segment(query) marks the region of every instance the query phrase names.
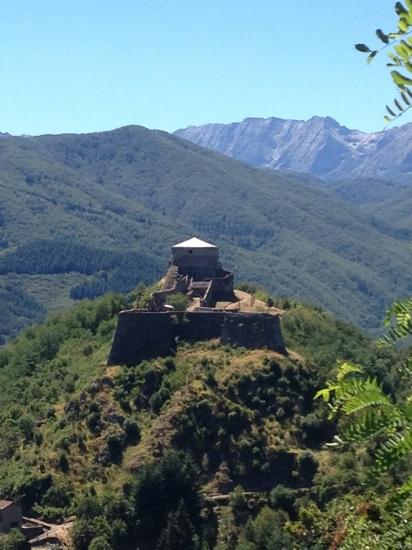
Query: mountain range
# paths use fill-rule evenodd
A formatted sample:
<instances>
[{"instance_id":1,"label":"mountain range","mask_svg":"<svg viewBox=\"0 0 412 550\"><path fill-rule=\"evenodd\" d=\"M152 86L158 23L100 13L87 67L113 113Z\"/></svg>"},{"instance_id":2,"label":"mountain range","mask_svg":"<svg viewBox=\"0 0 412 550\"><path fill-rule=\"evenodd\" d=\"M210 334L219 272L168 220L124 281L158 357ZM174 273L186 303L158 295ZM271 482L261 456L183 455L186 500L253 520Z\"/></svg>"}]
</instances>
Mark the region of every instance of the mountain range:
<instances>
[{"instance_id":1,"label":"mountain range","mask_svg":"<svg viewBox=\"0 0 412 550\"><path fill-rule=\"evenodd\" d=\"M219 152L256 167L303 172L327 180L366 178L395 179L408 184L412 182L412 123L375 133L367 133L346 128L330 117L320 117L316 116L306 121L274 118L247 118L242 121L229 124L208 124L177 130L175 134L197 144Z\"/></svg>"},{"instance_id":2,"label":"mountain range","mask_svg":"<svg viewBox=\"0 0 412 550\"><path fill-rule=\"evenodd\" d=\"M83 135L3 136L0 142L0 332L6 340L27 324L44 316L45 312L65 307L75 299L96 296L110 290L125 292L141 282L152 282L163 273L172 244L195 235L220 245L224 264L236 272L238 281L254 281L278 296L302 299L316 304L351 322L372 330L380 326L385 308L396 298L412 292L412 276L407 268L409 254L408 227L373 215L360 205L344 199L331 191L329 183L311 175L256 168L194 144L178 136L137 126L130 126L111 131Z\"/></svg>"}]
</instances>

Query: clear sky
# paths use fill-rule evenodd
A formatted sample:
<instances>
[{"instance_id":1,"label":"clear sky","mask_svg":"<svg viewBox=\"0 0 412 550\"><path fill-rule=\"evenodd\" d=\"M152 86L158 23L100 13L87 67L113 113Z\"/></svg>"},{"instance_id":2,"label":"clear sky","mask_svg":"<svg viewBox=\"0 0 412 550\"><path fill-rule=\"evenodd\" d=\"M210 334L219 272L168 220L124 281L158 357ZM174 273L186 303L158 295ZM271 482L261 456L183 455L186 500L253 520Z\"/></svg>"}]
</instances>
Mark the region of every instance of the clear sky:
<instances>
[{"instance_id":1,"label":"clear sky","mask_svg":"<svg viewBox=\"0 0 412 550\"><path fill-rule=\"evenodd\" d=\"M369 131L382 130L384 105L395 95L383 56L368 67L363 56L355 51L353 44L360 41L374 44L374 29L392 30L395 20L392 0L0 0L0 131L29 134L98 131L134 124L171 131L192 124L238 121L246 117L269 117L307 119L314 115L329 115L348 127Z\"/></svg>"}]
</instances>

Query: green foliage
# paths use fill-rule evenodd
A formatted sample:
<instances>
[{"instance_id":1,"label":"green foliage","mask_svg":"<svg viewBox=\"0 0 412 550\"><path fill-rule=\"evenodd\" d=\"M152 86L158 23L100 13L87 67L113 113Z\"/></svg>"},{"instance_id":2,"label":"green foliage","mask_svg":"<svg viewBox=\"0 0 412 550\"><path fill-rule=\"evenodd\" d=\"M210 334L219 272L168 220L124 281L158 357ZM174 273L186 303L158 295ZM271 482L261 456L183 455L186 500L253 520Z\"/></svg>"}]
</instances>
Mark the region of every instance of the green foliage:
<instances>
[{"instance_id":1,"label":"green foliage","mask_svg":"<svg viewBox=\"0 0 412 550\"><path fill-rule=\"evenodd\" d=\"M0 534L0 547L4 550L29 550L30 547L24 535L17 529L12 529L9 533L5 534Z\"/></svg>"},{"instance_id":2,"label":"green foliage","mask_svg":"<svg viewBox=\"0 0 412 550\"><path fill-rule=\"evenodd\" d=\"M382 345L395 342L412 334L412 298L404 298L406 299L396 301L388 310L386 316L385 325L389 327L387 334L378 342Z\"/></svg>"},{"instance_id":3,"label":"green foliage","mask_svg":"<svg viewBox=\"0 0 412 550\"><path fill-rule=\"evenodd\" d=\"M172 306L176 311L185 311L187 308L190 302L190 298L185 294L181 293L175 293L177 294L172 294L168 296L166 302L167 304Z\"/></svg>"},{"instance_id":4,"label":"green foliage","mask_svg":"<svg viewBox=\"0 0 412 550\"><path fill-rule=\"evenodd\" d=\"M390 73L393 82L399 90L399 98L394 99L393 106L386 106L387 115L384 118L386 122L390 122L399 117L412 106L412 80L411 76L412 70L412 37L410 36L412 31L412 6L411 2L407 0L405 4L396 1L395 9L398 19L396 31L386 33L379 29L376 30L377 38L384 44L378 49L371 50L366 44L361 43L355 45L356 49L361 52L367 54L367 62L370 63L380 51L390 47L389 53L387 53L389 60L386 66L397 69L391 69Z\"/></svg>"},{"instance_id":5,"label":"green foliage","mask_svg":"<svg viewBox=\"0 0 412 550\"><path fill-rule=\"evenodd\" d=\"M287 517L281 513L274 511L267 507L264 507L253 521L249 520L245 528L244 532L236 546L236 550L282 550L285 548L292 548L293 540L291 536L285 531L283 527Z\"/></svg>"},{"instance_id":6,"label":"green foliage","mask_svg":"<svg viewBox=\"0 0 412 550\"><path fill-rule=\"evenodd\" d=\"M122 548L125 540L137 540L146 548L178 548L172 545L180 542L188 544L187 548L198 548L201 521L200 514L199 473L189 456L169 450L158 461L144 466L124 488L124 492L120 499L110 495L101 503L89 497L79 504L77 512L79 518L74 529L73 540L77 549L83 550L97 538L100 545L111 541L111 548Z\"/></svg>"},{"instance_id":7,"label":"green foliage","mask_svg":"<svg viewBox=\"0 0 412 550\"><path fill-rule=\"evenodd\" d=\"M362 368L344 362L338 369L336 382L329 381L324 389L318 391L315 397L321 397L327 402L331 402L331 415L335 415L340 411L350 418L348 425L337 438L337 443L348 442L364 442L378 434L383 441L375 452L375 469L382 471L387 470L404 456L412 451L412 409L408 401L405 405L396 405L384 392L376 379L362 376Z\"/></svg>"},{"instance_id":8,"label":"green foliage","mask_svg":"<svg viewBox=\"0 0 412 550\"><path fill-rule=\"evenodd\" d=\"M162 530L156 547L160 550L174 550L178 548L184 548L190 550L195 550L200 549L199 538L196 534L185 506L184 501L181 501L176 511L169 514L166 527Z\"/></svg>"}]
</instances>

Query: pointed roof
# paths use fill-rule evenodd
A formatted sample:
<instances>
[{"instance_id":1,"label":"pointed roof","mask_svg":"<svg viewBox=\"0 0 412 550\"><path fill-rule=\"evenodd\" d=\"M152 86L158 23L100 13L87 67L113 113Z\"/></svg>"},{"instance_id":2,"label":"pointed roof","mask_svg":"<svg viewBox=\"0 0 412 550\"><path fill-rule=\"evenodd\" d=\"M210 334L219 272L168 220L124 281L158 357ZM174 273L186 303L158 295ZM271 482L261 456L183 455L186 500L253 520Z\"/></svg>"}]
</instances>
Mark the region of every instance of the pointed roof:
<instances>
[{"instance_id":1,"label":"pointed roof","mask_svg":"<svg viewBox=\"0 0 412 550\"><path fill-rule=\"evenodd\" d=\"M192 238L177 244L172 247L173 248L217 248L216 246L212 244L202 240L195 237L192 237Z\"/></svg>"}]
</instances>

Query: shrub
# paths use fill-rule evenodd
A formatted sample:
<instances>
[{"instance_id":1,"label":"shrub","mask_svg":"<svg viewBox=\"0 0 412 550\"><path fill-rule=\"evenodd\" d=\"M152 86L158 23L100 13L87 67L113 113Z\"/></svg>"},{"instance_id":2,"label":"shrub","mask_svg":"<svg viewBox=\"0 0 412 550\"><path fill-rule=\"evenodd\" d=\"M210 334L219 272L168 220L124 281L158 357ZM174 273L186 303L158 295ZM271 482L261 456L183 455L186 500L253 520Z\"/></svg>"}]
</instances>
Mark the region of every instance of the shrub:
<instances>
[{"instance_id":1,"label":"shrub","mask_svg":"<svg viewBox=\"0 0 412 550\"><path fill-rule=\"evenodd\" d=\"M95 434L99 432L101 429L101 422L100 413L98 412L92 412L87 418L86 423L90 431Z\"/></svg>"},{"instance_id":2,"label":"shrub","mask_svg":"<svg viewBox=\"0 0 412 550\"><path fill-rule=\"evenodd\" d=\"M316 474L318 467L318 463L312 454L308 452L304 452L299 458L299 464L301 476L305 483L311 483L315 474Z\"/></svg>"},{"instance_id":3,"label":"shrub","mask_svg":"<svg viewBox=\"0 0 412 550\"><path fill-rule=\"evenodd\" d=\"M21 417L19 421L19 428L23 435L25 440L27 441L31 441L33 437L34 424L34 420L32 418L28 417Z\"/></svg>"},{"instance_id":4,"label":"shrub","mask_svg":"<svg viewBox=\"0 0 412 550\"><path fill-rule=\"evenodd\" d=\"M294 490L281 484L279 484L271 491L270 496L270 502L273 508L277 509L279 508L291 514L293 512L296 495Z\"/></svg>"},{"instance_id":5,"label":"shrub","mask_svg":"<svg viewBox=\"0 0 412 550\"><path fill-rule=\"evenodd\" d=\"M61 471L65 473L67 473L69 471L70 467L69 461L66 452L62 451L59 456L58 461L58 466Z\"/></svg>"},{"instance_id":6,"label":"shrub","mask_svg":"<svg viewBox=\"0 0 412 550\"><path fill-rule=\"evenodd\" d=\"M123 450L125 446L125 438L123 434L119 433L113 433L108 436L106 440L107 449L110 457L110 460L114 463L120 463L122 459L123 455Z\"/></svg>"},{"instance_id":7,"label":"shrub","mask_svg":"<svg viewBox=\"0 0 412 550\"><path fill-rule=\"evenodd\" d=\"M26 540L25 536L17 529L12 529L9 533L5 534L0 534L0 548L3 550L29 550L30 547Z\"/></svg>"},{"instance_id":8,"label":"shrub","mask_svg":"<svg viewBox=\"0 0 412 550\"><path fill-rule=\"evenodd\" d=\"M163 387L157 392L153 394L149 400L149 404L155 414L158 414L163 405L170 397L170 393L167 389Z\"/></svg>"},{"instance_id":9,"label":"shrub","mask_svg":"<svg viewBox=\"0 0 412 550\"><path fill-rule=\"evenodd\" d=\"M112 550L112 546L105 537L101 536L93 538L89 546L89 550Z\"/></svg>"},{"instance_id":10,"label":"shrub","mask_svg":"<svg viewBox=\"0 0 412 550\"><path fill-rule=\"evenodd\" d=\"M185 294L181 293L175 293L177 294L172 294L168 296L167 297L167 304L172 306L176 311L185 311L187 308L190 302L190 298Z\"/></svg>"},{"instance_id":11,"label":"shrub","mask_svg":"<svg viewBox=\"0 0 412 550\"><path fill-rule=\"evenodd\" d=\"M126 435L126 439L129 444L135 444L139 443L140 439L140 430L138 425L136 421L129 419L125 422L124 426L124 430Z\"/></svg>"}]
</instances>

